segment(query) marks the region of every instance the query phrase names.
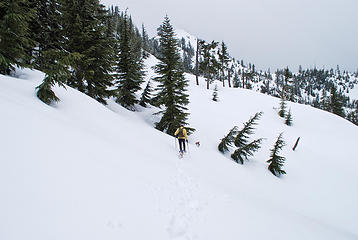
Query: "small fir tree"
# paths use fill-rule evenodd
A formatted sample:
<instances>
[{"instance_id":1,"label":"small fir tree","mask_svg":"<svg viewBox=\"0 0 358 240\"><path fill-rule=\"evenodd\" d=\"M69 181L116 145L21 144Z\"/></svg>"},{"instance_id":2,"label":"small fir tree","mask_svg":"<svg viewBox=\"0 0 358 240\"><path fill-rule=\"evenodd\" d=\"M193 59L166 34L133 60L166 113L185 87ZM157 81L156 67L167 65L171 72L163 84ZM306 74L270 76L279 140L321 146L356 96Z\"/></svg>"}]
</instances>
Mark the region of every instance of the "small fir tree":
<instances>
[{"instance_id":1,"label":"small fir tree","mask_svg":"<svg viewBox=\"0 0 358 240\"><path fill-rule=\"evenodd\" d=\"M261 145L263 139L261 138L259 139L257 139L239 148L231 155L232 159L234 159L238 164L240 160L241 165L242 164L244 163L244 159L248 159L248 157L253 156L254 152L258 151L260 149Z\"/></svg>"},{"instance_id":2,"label":"small fir tree","mask_svg":"<svg viewBox=\"0 0 358 240\"><path fill-rule=\"evenodd\" d=\"M284 118L286 115L286 107L287 109L286 103L284 98L284 94L282 93L280 104L280 109L278 113L280 117Z\"/></svg>"},{"instance_id":3,"label":"small fir tree","mask_svg":"<svg viewBox=\"0 0 358 240\"><path fill-rule=\"evenodd\" d=\"M248 144L249 135L253 134L254 132L253 130L255 129L254 126L257 125L257 122L261 117L263 113L264 112L259 112L252 116L245 124L244 122L244 127L240 130L235 138L234 143L236 147L241 148L246 145Z\"/></svg>"},{"instance_id":4,"label":"small fir tree","mask_svg":"<svg viewBox=\"0 0 358 240\"><path fill-rule=\"evenodd\" d=\"M291 126L292 124L292 117L291 110L290 108L286 116L285 123L286 125Z\"/></svg>"},{"instance_id":5,"label":"small fir tree","mask_svg":"<svg viewBox=\"0 0 358 240\"><path fill-rule=\"evenodd\" d=\"M254 126L257 125L257 121L259 120L263 113L262 112L258 112L247 121L244 125L243 129L239 131L234 141L234 143L237 148L233 154L231 156L238 164L239 160L242 165L244 163L244 159L246 159L251 156L253 156L253 153L257 151L259 149L263 139L262 138L249 142L249 135L252 135L254 132Z\"/></svg>"},{"instance_id":6,"label":"small fir tree","mask_svg":"<svg viewBox=\"0 0 358 240\"><path fill-rule=\"evenodd\" d=\"M271 152L270 159L266 161L269 163L270 163L268 167L269 171L273 174L278 177L279 176L282 174L286 174L286 173L283 169L282 171L283 164L286 158L278 155L280 150L285 146L285 142L284 142L282 137L283 133L281 133L278 137L276 141L273 149L271 149Z\"/></svg>"},{"instance_id":7,"label":"small fir tree","mask_svg":"<svg viewBox=\"0 0 358 240\"><path fill-rule=\"evenodd\" d=\"M229 151L229 147L232 147L235 139L235 135L237 134L238 130L237 131L237 126L234 126L224 138L222 138L220 144L218 146L218 150L223 153L226 153L224 152Z\"/></svg>"},{"instance_id":8,"label":"small fir tree","mask_svg":"<svg viewBox=\"0 0 358 240\"><path fill-rule=\"evenodd\" d=\"M139 104L144 107L146 107L146 105L151 103L151 93L153 90L151 86L150 82L149 80L141 96L141 98Z\"/></svg>"},{"instance_id":9,"label":"small fir tree","mask_svg":"<svg viewBox=\"0 0 358 240\"><path fill-rule=\"evenodd\" d=\"M218 101L218 89L216 84L213 91L213 96L212 100L216 102Z\"/></svg>"}]
</instances>

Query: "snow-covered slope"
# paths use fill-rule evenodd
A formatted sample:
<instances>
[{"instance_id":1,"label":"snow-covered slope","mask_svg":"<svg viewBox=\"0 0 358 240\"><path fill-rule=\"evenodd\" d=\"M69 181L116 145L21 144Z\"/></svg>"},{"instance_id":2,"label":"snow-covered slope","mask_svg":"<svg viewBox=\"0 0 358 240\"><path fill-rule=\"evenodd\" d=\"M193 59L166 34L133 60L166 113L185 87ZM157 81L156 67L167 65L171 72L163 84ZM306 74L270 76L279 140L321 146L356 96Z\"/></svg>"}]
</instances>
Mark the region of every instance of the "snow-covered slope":
<instances>
[{"instance_id":1,"label":"snow-covered slope","mask_svg":"<svg viewBox=\"0 0 358 240\"><path fill-rule=\"evenodd\" d=\"M152 115L156 108L142 109L138 112L129 112L112 102L106 107L72 88L56 88L55 92L61 100L55 107L47 106L36 98L34 90L43 76L40 72L22 71L19 79L0 75L0 108L2 113L0 121L0 193L0 239L12 240L83 239L89 240L106 239L214 239L358 239L358 182L356 152L356 140L358 128L344 119L308 106L290 103L295 125L287 127L277 114L278 99L248 90L221 88L219 83L219 102L211 101L212 91L206 90L203 78L200 86L196 86L194 76L186 75L190 82L190 125L197 130L190 138L189 153L179 161L174 139L154 129L151 124L157 119ZM265 138L262 148L255 156L243 165L238 165L217 151L219 140L235 125L240 126L259 110L264 112L254 136ZM284 168L288 174L280 178L274 177L267 169L266 161L275 139L283 131L287 147L281 152L287 159ZM302 137L295 153L291 149L297 137ZM148 66L155 64L155 60L152 56L147 62ZM201 145L198 149L193 143L199 140ZM148 67L148 80L153 73Z\"/></svg>"}]
</instances>

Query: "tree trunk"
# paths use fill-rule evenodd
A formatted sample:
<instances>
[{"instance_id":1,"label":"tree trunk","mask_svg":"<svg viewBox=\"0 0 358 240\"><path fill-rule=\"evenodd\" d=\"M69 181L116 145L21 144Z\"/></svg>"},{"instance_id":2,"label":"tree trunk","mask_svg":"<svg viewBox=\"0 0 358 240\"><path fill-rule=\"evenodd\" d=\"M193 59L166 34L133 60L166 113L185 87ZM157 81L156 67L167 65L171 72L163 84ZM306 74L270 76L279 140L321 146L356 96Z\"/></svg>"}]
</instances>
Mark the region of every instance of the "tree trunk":
<instances>
[{"instance_id":1,"label":"tree trunk","mask_svg":"<svg viewBox=\"0 0 358 240\"><path fill-rule=\"evenodd\" d=\"M199 85L199 81L198 78L199 72L198 68L199 60L198 61L199 57L199 39L197 39L197 43L196 56L196 65L195 70L196 80L196 84Z\"/></svg>"},{"instance_id":2,"label":"tree trunk","mask_svg":"<svg viewBox=\"0 0 358 240\"><path fill-rule=\"evenodd\" d=\"M229 88L231 88L230 75L231 71L229 69L228 74L228 84Z\"/></svg>"}]
</instances>

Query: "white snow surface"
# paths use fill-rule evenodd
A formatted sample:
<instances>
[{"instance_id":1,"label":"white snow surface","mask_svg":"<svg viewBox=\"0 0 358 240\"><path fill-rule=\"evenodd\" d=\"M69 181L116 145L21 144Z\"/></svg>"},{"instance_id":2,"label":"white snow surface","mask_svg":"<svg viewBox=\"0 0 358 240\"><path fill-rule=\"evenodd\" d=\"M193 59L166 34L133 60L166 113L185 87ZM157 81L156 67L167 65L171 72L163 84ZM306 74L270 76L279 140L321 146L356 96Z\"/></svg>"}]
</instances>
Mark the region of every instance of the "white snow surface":
<instances>
[{"instance_id":1,"label":"white snow surface","mask_svg":"<svg viewBox=\"0 0 358 240\"><path fill-rule=\"evenodd\" d=\"M159 109L153 108L138 108L137 112L127 111L111 100L108 107L69 87L53 89L61 101L53 106L48 106L36 98L35 89L41 82L43 74L37 71L17 70L17 78L0 75L0 133L0 240L85 240L151 239L155 240L180 239L192 240L283 239L297 240L308 239L358 239L358 177L357 144L358 128L351 123L335 115L304 105L288 103L293 115L293 126L287 127L277 113L278 99L249 90L223 88L218 84L219 103L212 101L212 90L207 90L204 79L200 78L200 86L195 85L195 76L186 75L190 82L189 124L197 130L189 138L189 152L180 160L177 155L177 145L173 138L153 128L154 123L160 117L151 115ZM261 149L242 166L230 160L230 154L223 155L216 149L220 141L235 124L239 127L258 111L264 112L252 138L265 138ZM280 154L287 158L283 168L288 174L278 178L268 171L266 162L277 136L282 132L287 145ZM152 56L147 60L148 72L147 81L153 74L151 67L157 61ZM302 137L295 152L292 147L298 137ZM195 141L200 141L201 147L195 147Z\"/></svg>"}]
</instances>

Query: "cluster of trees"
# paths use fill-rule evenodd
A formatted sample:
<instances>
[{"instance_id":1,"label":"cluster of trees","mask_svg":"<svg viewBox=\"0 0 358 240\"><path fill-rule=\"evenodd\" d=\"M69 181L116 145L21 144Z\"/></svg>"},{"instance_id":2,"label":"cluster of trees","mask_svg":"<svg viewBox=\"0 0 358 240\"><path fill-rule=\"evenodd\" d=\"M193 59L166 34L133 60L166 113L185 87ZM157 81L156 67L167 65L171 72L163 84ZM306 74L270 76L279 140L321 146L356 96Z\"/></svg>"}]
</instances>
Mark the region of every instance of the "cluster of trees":
<instances>
[{"instance_id":1,"label":"cluster of trees","mask_svg":"<svg viewBox=\"0 0 358 240\"><path fill-rule=\"evenodd\" d=\"M192 65L193 53L192 46L183 39L180 46L185 56L185 71L196 74L197 84L199 84L198 76L205 77L208 89L213 79L219 79L225 88L226 81L229 87L252 89L256 86L256 90L266 94L282 98L282 92L285 92L285 100L305 104L328 111L347 119L357 125L357 101L349 98L347 94L358 82L358 71L355 73L350 73L346 71L340 71L339 66L335 69L328 70L315 68L303 70L300 65L298 73L292 73L288 68L282 69L278 69L273 75L269 69L266 71L257 71L255 65L250 63L245 64L243 60L236 60L229 55L227 48L224 42L220 43L215 41L208 42L198 39L195 57L195 63Z\"/></svg>"},{"instance_id":2,"label":"cluster of trees","mask_svg":"<svg viewBox=\"0 0 358 240\"><path fill-rule=\"evenodd\" d=\"M249 120L243 124L243 128L239 131L237 126L234 126L225 137L221 139L221 141L218 146L218 150L223 153L229 152L231 148L236 147L236 150L231 154L231 158L238 163L244 164L244 160L246 160L250 157L254 156L254 153L259 150L264 139L260 138L254 140L250 140L250 135L254 134L254 126L258 124L257 122L260 118L264 112L259 112L252 116ZM273 148L271 151L270 158L266 161L269 163L268 168L275 176L279 176L287 173L282 169L285 157L279 155L280 149L281 151L285 144L282 137L282 132L277 139Z\"/></svg>"},{"instance_id":3,"label":"cluster of trees","mask_svg":"<svg viewBox=\"0 0 358 240\"><path fill-rule=\"evenodd\" d=\"M187 125L186 120L188 115L186 106L189 102L186 92L187 82L184 77L184 72L180 55L178 51L179 43L167 16L158 30L160 44L156 49L160 61L155 70L158 76L154 80L158 82L158 87L153 89L149 81L138 100L138 93L142 89L143 79L145 75L143 61L148 56L148 52L154 52L144 26L141 32L134 25L130 16L125 12L120 11L118 7L107 9L97 0L72 0L46 0L42 1L26 0L5 0L0 3L0 74L10 74L17 67L27 67L36 69L46 73L43 81L36 89L38 98L47 104L51 104L60 100L52 89L56 84L60 86L70 86L105 104L110 97L114 98L116 102L133 111L138 103L143 106L154 103L163 110L158 113L162 115L161 120L155 125L157 129L172 134L179 125Z\"/></svg>"}]
</instances>

